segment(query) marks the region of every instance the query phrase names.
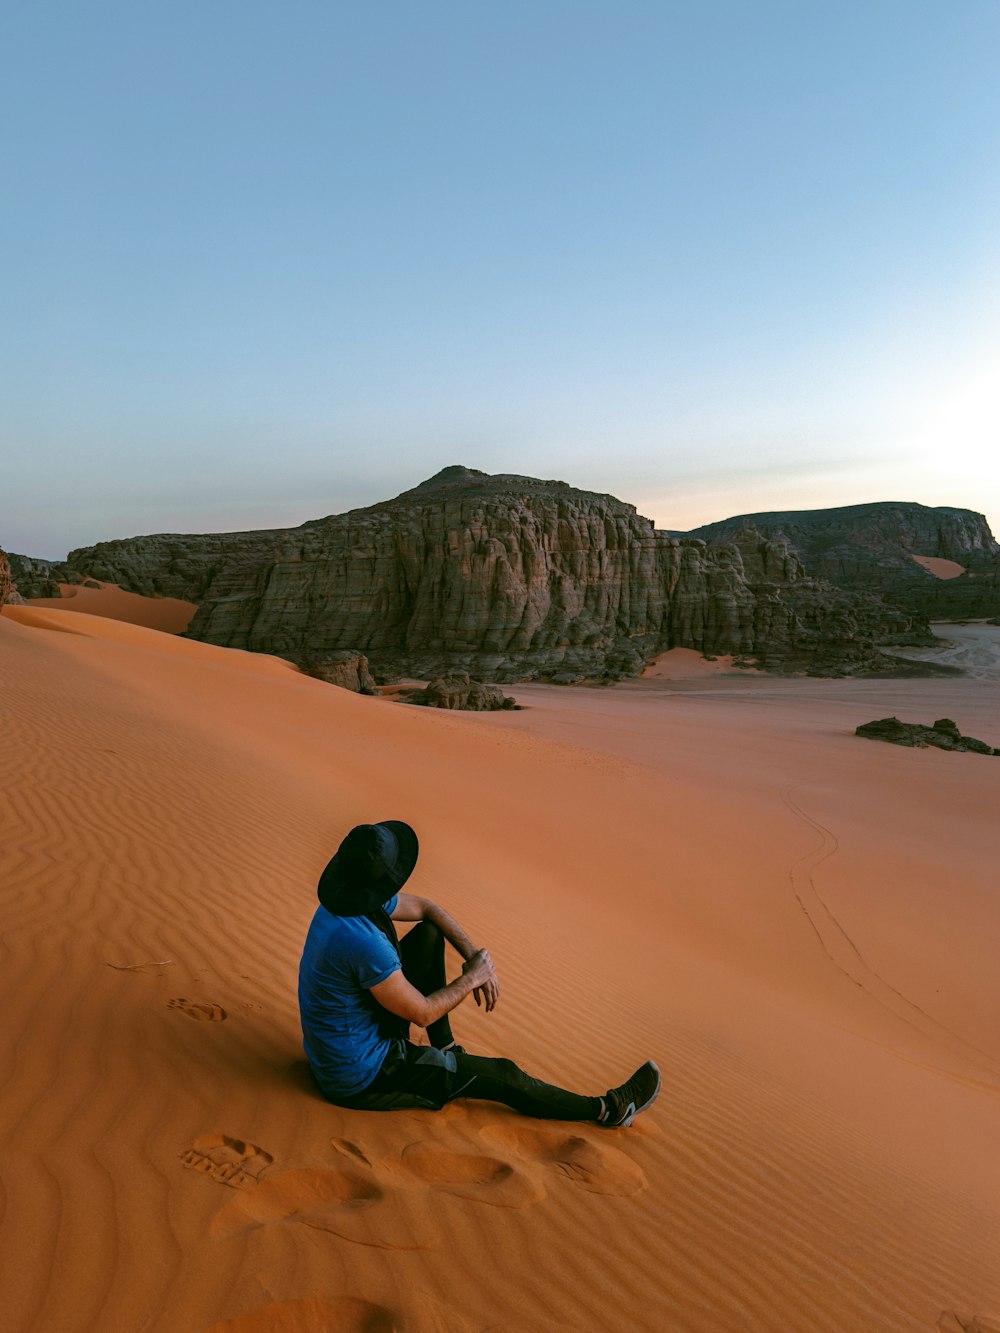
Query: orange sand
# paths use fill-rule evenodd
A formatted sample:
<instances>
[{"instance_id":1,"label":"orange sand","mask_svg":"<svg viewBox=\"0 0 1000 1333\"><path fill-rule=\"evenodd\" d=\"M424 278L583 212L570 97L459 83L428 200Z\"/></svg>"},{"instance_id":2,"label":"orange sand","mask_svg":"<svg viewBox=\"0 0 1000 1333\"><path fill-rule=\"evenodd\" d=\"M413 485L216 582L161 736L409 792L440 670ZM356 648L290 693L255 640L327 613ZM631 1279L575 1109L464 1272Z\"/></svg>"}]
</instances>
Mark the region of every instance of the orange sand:
<instances>
[{"instance_id":1,"label":"orange sand","mask_svg":"<svg viewBox=\"0 0 1000 1333\"><path fill-rule=\"evenodd\" d=\"M647 680L601 692L518 686L524 712L460 716L359 697L302 676L289 665L67 611L6 607L0 620L3 947L4 1333L327 1333L331 1330L647 1330L666 1333L890 1333L1000 1326L1000 1163L996 1133L1000 1070L995 760L862 742L851 729L874 716L955 717L966 732L997 740L998 681ZM393 816L413 822L423 845L412 888L446 903L496 959L505 991L494 1015L463 1005L455 1023L462 1043L594 1093L653 1055L666 1075L661 1100L627 1132L532 1122L485 1104L457 1104L441 1113L359 1114L325 1104L301 1065L295 974L319 870L352 823Z\"/></svg>"},{"instance_id":2,"label":"orange sand","mask_svg":"<svg viewBox=\"0 0 1000 1333\"><path fill-rule=\"evenodd\" d=\"M913 560L939 579L946 580L955 578L965 573L967 569L958 563L944 558L912 555Z\"/></svg>"},{"instance_id":3,"label":"orange sand","mask_svg":"<svg viewBox=\"0 0 1000 1333\"><path fill-rule=\"evenodd\" d=\"M172 598L151 598L128 592L111 583L100 583L99 587L93 588L82 585L60 584L61 596L57 598L30 599L29 605L47 609L70 610L113 619L170 633L180 633L186 630L197 608L195 604Z\"/></svg>"},{"instance_id":4,"label":"orange sand","mask_svg":"<svg viewBox=\"0 0 1000 1333\"><path fill-rule=\"evenodd\" d=\"M674 648L655 657L647 665L642 674L642 679L669 679L676 680L731 673L741 674L756 674L756 668L734 668L732 654L709 659L693 649Z\"/></svg>"}]
</instances>

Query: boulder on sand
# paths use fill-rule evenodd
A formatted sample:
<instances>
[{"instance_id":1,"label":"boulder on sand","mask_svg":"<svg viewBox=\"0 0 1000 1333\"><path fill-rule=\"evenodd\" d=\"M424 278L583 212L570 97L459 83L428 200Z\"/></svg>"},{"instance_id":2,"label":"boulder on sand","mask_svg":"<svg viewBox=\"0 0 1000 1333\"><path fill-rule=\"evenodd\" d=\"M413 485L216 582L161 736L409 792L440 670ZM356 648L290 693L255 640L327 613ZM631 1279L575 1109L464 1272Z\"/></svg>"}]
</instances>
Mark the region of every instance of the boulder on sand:
<instances>
[{"instance_id":1,"label":"boulder on sand","mask_svg":"<svg viewBox=\"0 0 1000 1333\"><path fill-rule=\"evenodd\" d=\"M989 755L1000 755L999 750L978 739L962 735L957 725L953 720L946 718L935 721L932 726L903 722L894 716L859 725L856 729L856 735L866 738L880 740L908 747L923 748L931 747L945 750L968 751Z\"/></svg>"},{"instance_id":2,"label":"boulder on sand","mask_svg":"<svg viewBox=\"0 0 1000 1333\"><path fill-rule=\"evenodd\" d=\"M430 682L426 688L415 689L400 696L403 702L454 710L481 711L492 711L518 708L516 701L512 696L505 696L499 686L492 684L485 684L471 680L468 673L461 672L438 678Z\"/></svg>"},{"instance_id":3,"label":"boulder on sand","mask_svg":"<svg viewBox=\"0 0 1000 1333\"><path fill-rule=\"evenodd\" d=\"M370 670L367 657L357 651L344 650L328 653L321 662L311 662L301 667L303 674L360 694L374 695L379 692Z\"/></svg>"}]
</instances>

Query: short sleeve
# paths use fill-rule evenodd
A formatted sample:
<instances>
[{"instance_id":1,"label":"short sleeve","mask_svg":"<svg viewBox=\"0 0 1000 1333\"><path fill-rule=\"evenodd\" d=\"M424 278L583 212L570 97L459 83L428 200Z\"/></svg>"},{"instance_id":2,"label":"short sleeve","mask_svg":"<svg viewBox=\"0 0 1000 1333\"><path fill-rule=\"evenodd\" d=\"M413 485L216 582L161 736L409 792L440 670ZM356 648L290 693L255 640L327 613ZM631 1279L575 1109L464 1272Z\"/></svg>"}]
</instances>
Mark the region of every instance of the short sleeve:
<instances>
[{"instance_id":1,"label":"short sleeve","mask_svg":"<svg viewBox=\"0 0 1000 1333\"><path fill-rule=\"evenodd\" d=\"M382 982L401 966L399 956L389 941L381 932L374 931L357 945L353 961L358 982L366 990Z\"/></svg>"},{"instance_id":2,"label":"short sleeve","mask_svg":"<svg viewBox=\"0 0 1000 1333\"><path fill-rule=\"evenodd\" d=\"M396 894L384 904L384 909L388 915L392 915L398 904L398 894Z\"/></svg>"}]
</instances>

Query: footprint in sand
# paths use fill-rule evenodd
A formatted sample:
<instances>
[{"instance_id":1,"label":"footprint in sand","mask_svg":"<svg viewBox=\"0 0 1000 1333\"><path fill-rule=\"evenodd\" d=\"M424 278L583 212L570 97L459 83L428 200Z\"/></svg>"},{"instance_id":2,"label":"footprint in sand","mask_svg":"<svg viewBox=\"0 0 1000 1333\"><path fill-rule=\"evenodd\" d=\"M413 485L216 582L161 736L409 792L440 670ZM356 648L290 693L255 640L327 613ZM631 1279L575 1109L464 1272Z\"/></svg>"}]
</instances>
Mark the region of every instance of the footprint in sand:
<instances>
[{"instance_id":1,"label":"footprint in sand","mask_svg":"<svg viewBox=\"0 0 1000 1333\"><path fill-rule=\"evenodd\" d=\"M512 1125L492 1125L481 1130L481 1135L490 1143L553 1168L570 1180L591 1192L627 1197L637 1194L647 1187L649 1181L641 1168L626 1154L615 1148L574 1133L530 1125L516 1124Z\"/></svg>"},{"instance_id":2,"label":"footprint in sand","mask_svg":"<svg viewBox=\"0 0 1000 1333\"><path fill-rule=\"evenodd\" d=\"M295 1299L274 1301L255 1310L214 1323L206 1333L405 1333L473 1333L473 1326L453 1310L442 1308L438 1301L407 1284L405 1313L385 1305L346 1295L329 1298L313 1296Z\"/></svg>"},{"instance_id":3,"label":"footprint in sand","mask_svg":"<svg viewBox=\"0 0 1000 1333\"><path fill-rule=\"evenodd\" d=\"M332 1147L339 1153L356 1163L360 1163L369 1168L374 1168L374 1164L371 1159L355 1141L335 1138L330 1140Z\"/></svg>"},{"instance_id":4,"label":"footprint in sand","mask_svg":"<svg viewBox=\"0 0 1000 1333\"><path fill-rule=\"evenodd\" d=\"M938 1333L1000 1333L1000 1318L995 1318L973 1315L958 1314L953 1311L943 1311L938 1320L936 1326Z\"/></svg>"},{"instance_id":5,"label":"footprint in sand","mask_svg":"<svg viewBox=\"0 0 1000 1333\"><path fill-rule=\"evenodd\" d=\"M539 1201L546 1196L542 1184L497 1157L440 1150L425 1143L417 1142L404 1149L401 1158L405 1171L415 1179L434 1188L475 1202L505 1207L523 1207Z\"/></svg>"},{"instance_id":6,"label":"footprint in sand","mask_svg":"<svg viewBox=\"0 0 1000 1333\"><path fill-rule=\"evenodd\" d=\"M166 1001L167 1006L182 1013L195 1020L215 1022L225 1021L227 1017L227 1011L218 1004L193 1002L183 998L173 998Z\"/></svg>"},{"instance_id":7,"label":"footprint in sand","mask_svg":"<svg viewBox=\"0 0 1000 1333\"><path fill-rule=\"evenodd\" d=\"M222 1134L207 1134L196 1139L192 1147L180 1155L181 1162L186 1166L210 1175L214 1180L237 1189L243 1189L258 1184L263 1173L273 1162L273 1156L256 1145Z\"/></svg>"},{"instance_id":8,"label":"footprint in sand","mask_svg":"<svg viewBox=\"0 0 1000 1333\"><path fill-rule=\"evenodd\" d=\"M327 1333L397 1333L405 1327L404 1321L390 1308L349 1296L331 1300L313 1297L276 1301L256 1310L214 1323L207 1333L314 1333L317 1329Z\"/></svg>"},{"instance_id":9,"label":"footprint in sand","mask_svg":"<svg viewBox=\"0 0 1000 1333\"><path fill-rule=\"evenodd\" d=\"M219 1233L278 1223L297 1223L362 1244L379 1248L407 1250L432 1248L438 1241L437 1229L424 1210L411 1211L407 1206L405 1192L398 1192L376 1180L373 1171L363 1169L359 1161L357 1168L296 1168L270 1174L255 1190L241 1193L226 1204L212 1222L212 1232Z\"/></svg>"}]
</instances>

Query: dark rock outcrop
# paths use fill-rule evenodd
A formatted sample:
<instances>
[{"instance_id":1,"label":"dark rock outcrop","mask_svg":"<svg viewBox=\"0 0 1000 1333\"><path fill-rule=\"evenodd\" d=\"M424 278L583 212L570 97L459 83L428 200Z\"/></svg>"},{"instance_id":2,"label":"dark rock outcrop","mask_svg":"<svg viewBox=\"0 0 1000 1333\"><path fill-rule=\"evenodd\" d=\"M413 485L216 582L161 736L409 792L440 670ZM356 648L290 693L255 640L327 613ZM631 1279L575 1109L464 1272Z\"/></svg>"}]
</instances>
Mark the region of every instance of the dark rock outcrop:
<instances>
[{"instance_id":1,"label":"dark rock outcrop","mask_svg":"<svg viewBox=\"0 0 1000 1333\"><path fill-rule=\"evenodd\" d=\"M452 468L390 501L281 530L187 536L167 534L109 542L71 552L67 564L75 571L145 595L177 597L200 605L187 635L213 643L275 654L300 663L324 662L338 649L365 653L383 676L428 677L460 671L485 680L617 678L638 674L651 654L676 646L751 659L766 669L853 672L892 668L877 642L927 642L927 625L868 594L855 595L809 576L789 542L743 525L726 540L714 543L656 532L650 521L613 496L577 490L566 483Z\"/></svg>"},{"instance_id":2,"label":"dark rock outcrop","mask_svg":"<svg viewBox=\"0 0 1000 1333\"><path fill-rule=\"evenodd\" d=\"M433 680L424 688L415 689L399 696L402 702L452 710L483 711L511 710L518 707L515 698L504 695L499 686L472 681L467 673L458 673Z\"/></svg>"},{"instance_id":3,"label":"dark rock outcrop","mask_svg":"<svg viewBox=\"0 0 1000 1333\"><path fill-rule=\"evenodd\" d=\"M81 583L84 576L64 562L56 562L10 553L12 576L23 598L60 597L59 583Z\"/></svg>"},{"instance_id":4,"label":"dark rock outcrop","mask_svg":"<svg viewBox=\"0 0 1000 1333\"><path fill-rule=\"evenodd\" d=\"M367 695L374 695L378 693L377 685L371 673L367 657L355 651L346 650L331 653L322 661L303 664L301 669L304 674L351 691Z\"/></svg>"},{"instance_id":5,"label":"dark rock outcrop","mask_svg":"<svg viewBox=\"0 0 1000 1333\"><path fill-rule=\"evenodd\" d=\"M968 751L988 755L1000 755L1000 750L978 739L962 735L954 721L946 718L936 721L929 727L919 724L905 723L894 717L869 722L856 728L856 734L863 737L909 747L924 748L930 747L954 751Z\"/></svg>"},{"instance_id":6,"label":"dark rock outcrop","mask_svg":"<svg viewBox=\"0 0 1000 1333\"><path fill-rule=\"evenodd\" d=\"M800 557L808 574L848 591L879 594L908 615L926 620L975 618L1000 614L1000 549L983 514L951 507L931 507L909 502L882 502L820 510L780 511L737 516L698 528L688 535L712 542L732 539L748 524L762 536L783 541ZM918 563L915 556L947 559L961 565L967 572L951 579L941 580Z\"/></svg>"},{"instance_id":7,"label":"dark rock outcrop","mask_svg":"<svg viewBox=\"0 0 1000 1333\"><path fill-rule=\"evenodd\" d=\"M22 599L12 579L10 561L6 552L0 547L0 606L10 603L20 602Z\"/></svg>"}]
</instances>

